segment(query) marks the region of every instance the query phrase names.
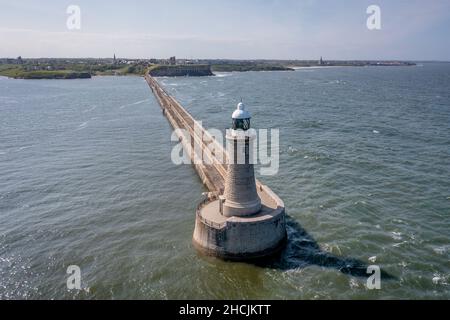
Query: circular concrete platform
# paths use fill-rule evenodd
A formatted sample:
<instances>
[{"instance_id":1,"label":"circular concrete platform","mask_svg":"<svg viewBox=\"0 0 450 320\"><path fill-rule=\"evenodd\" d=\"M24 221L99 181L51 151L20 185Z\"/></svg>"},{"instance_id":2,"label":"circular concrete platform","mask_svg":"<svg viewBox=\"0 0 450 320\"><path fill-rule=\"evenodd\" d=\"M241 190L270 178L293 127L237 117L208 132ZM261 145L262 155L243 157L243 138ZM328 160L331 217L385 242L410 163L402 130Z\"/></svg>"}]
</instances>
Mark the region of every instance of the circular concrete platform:
<instances>
[{"instance_id":1,"label":"circular concrete platform","mask_svg":"<svg viewBox=\"0 0 450 320\"><path fill-rule=\"evenodd\" d=\"M195 228L193 238L193 244L200 251L206 254L230 260L248 260L270 256L280 250L284 245L286 240L285 210L283 201L266 186L259 184L257 189L262 205L261 209L257 214L247 217L227 217L222 215L220 211L220 200L215 198L205 200L197 208Z\"/></svg>"}]
</instances>

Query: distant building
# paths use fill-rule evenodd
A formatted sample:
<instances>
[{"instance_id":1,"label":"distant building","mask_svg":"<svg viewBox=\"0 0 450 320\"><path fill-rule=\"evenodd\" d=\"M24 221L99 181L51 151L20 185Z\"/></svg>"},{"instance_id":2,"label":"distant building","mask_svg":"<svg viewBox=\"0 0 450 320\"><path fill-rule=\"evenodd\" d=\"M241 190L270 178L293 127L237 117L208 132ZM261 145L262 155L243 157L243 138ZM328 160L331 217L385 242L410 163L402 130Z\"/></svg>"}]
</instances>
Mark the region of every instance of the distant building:
<instances>
[{"instance_id":1,"label":"distant building","mask_svg":"<svg viewBox=\"0 0 450 320\"><path fill-rule=\"evenodd\" d=\"M0 59L0 64L23 64L24 62L21 56L20 56L15 59L13 58L6 58Z\"/></svg>"},{"instance_id":2,"label":"distant building","mask_svg":"<svg viewBox=\"0 0 450 320\"><path fill-rule=\"evenodd\" d=\"M176 65L176 58L177 57L173 56L169 58L169 64L172 65Z\"/></svg>"},{"instance_id":3,"label":"distant building","mask_svg":"<svg viewBox=\"0 0 450 320\"><path fill-rule=\"evenodd\" d=\"M317 63L320 65L324 65L324 63L321 55L319 62Z\"/></svg>"},{"instance_id":4,"label":"distant building","mask_svg":"<svg viewBox=\"0 0 450 320\"><path fill-rule=\"evenodd\" d=\"M113 58L113 63L116 64L116 61L117 63L115 52Z\"/></svg>"}]
</instances>

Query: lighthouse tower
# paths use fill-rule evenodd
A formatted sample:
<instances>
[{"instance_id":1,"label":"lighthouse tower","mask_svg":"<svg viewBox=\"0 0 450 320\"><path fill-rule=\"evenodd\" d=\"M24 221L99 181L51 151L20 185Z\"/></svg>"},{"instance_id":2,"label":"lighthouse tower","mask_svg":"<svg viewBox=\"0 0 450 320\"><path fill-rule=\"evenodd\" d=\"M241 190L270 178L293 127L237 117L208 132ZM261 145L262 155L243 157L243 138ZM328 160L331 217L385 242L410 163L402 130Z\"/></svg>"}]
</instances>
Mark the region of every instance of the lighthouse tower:
<instances>
[{"instance_id":1,"label":"lighthouse tower","mask_svg":"<svg viewBox=\"0 0 450 320\"><path fill-rule=\"evenodd\" d=\"M247 260L269 256L280 250L286 242L286 232L285 209L283 201L267 186L255 179L253 161L253 152L256 136L250 128L251 116L241 101L232 115L232 128L228 130L226 136L228 161L223 194L217 195L213 194L199 204L196 211L196 219L193 237L193 244L201 252L228 260Z\"/></svg>"},{"instance_id":2,"label":"lighthouse tower","mask_svg":"<svg viewBox=\"0 0 450 320\"><path fill-rule=\"evenodd\" d=\"M255 139L255 135L249 131L251 115L245 108L244 104L241 101L232 115L232 128L228 130L226 136L229 161L227 175L225 182L224 201L222 207L222 214L227 217L236 216L249 216L258 212L261 208L261 201L257 193L254 171L252 152Z\"/></svg>"}]
</instances>

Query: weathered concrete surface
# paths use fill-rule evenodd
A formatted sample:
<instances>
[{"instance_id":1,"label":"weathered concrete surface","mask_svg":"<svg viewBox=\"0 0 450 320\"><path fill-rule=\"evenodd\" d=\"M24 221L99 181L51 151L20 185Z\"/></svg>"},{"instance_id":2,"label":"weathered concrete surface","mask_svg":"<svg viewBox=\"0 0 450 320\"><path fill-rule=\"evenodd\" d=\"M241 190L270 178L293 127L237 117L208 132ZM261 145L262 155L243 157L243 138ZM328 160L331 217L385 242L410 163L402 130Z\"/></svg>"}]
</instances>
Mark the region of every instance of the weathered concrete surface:
<instances>
[{"instance_id":1,"label":"weathered concrete surface","mask_svg":"<svg viewBox=\"0 0 450 320\"><path fill-rule=\"evenodd\" d=\"M197 216L193 239L194 245L200 250L206 254L232 260L249 260L257 258L261 258L273 254L283 247L286 240L285 212L284 203L271 191L260 184L258 191L262 204L261 210L255 215L247 217L226 217L220 214L220 200L211 199L200 204L196 212Z\"/></svg>"},{"instance_id":2,"label":"weathered concrete surface","mask_svg":"<svg viewBox=\"0 0 450 320\"><path fill-rule=\"evenodd\" d=\"M261 208L261 201L257 191L253 164L249 162L250 153L243 150L250 150L250 146L255 140L255 136L244 137L243 139L234 134L232 129L226 135L228 145L231 146L229 156L234 158L234 163L229 163L225 184L224 196L225 200L222 206L222 214L228 217L237 216L250 216L258 212ZM244 156L240 164L238 162L238 155L239 151Z\"/></svg>"},{"instance_id":3,"label":"weathered concrete surface","mask_svg":"<svg viewBox=\"0 0 450 320\"><path fill-rule=\"evenodd\" d=\"M177 101L163 90L154 78L147 74L145 78L153 92L168 120L174 128L185 129L189 135L189 140L181 134L177 134L185 150L190 156L194 166L202 181L210 192L208 197L197 207L193 242L194 246L206 254L233 260L245 260L263 257L270 255L282 248L286 240L285 209L283 201L268 187L255 180L257 192L262 204L262 210L255 215L244 217L226 217L221 214L219 209L220 203L224 199L219 199L224 192L225 180L227 176L228 159L225 149L203 128L195 120ZM200 155L195 152L194 141L199 143L202 155L209 159L211 164L206 164L199 160ZM226 159L223 163L217 159Z\"/></svg>"}]
</instances>

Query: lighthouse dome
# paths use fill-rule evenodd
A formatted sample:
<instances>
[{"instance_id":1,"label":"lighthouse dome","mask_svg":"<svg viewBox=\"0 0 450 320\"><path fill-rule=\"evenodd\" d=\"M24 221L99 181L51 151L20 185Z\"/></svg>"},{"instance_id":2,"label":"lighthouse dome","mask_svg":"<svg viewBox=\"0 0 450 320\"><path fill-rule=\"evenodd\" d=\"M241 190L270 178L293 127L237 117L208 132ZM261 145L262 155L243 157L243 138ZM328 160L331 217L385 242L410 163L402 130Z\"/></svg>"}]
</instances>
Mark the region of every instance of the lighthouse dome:
<instances>
[{"instance_id":1,"label":"lighthouse dome","mask_svg":"<svg viewBox=\"0 0 450 320\"><path fill-rule=\"evenodd\" d=\"M241 101L237 106L236 110L233 112L232 117L232 129L235 130L241 129L245 131L246 130L250 129L250 120L251 116L250 114L245 108L244 104Z\"/></svg>"},{"instance_id":2,"label":"lighthouse dome","mask_svg":"<svg viewBox=\"0 0 450 320\"><path fill-rule=\"evenodd\" d=\"M232 119L250 119L251 117L250 113L245 109L245 106L241 101L237 106L236 110L234 111L232 115Z\"/></svg>"}]
</instances>

